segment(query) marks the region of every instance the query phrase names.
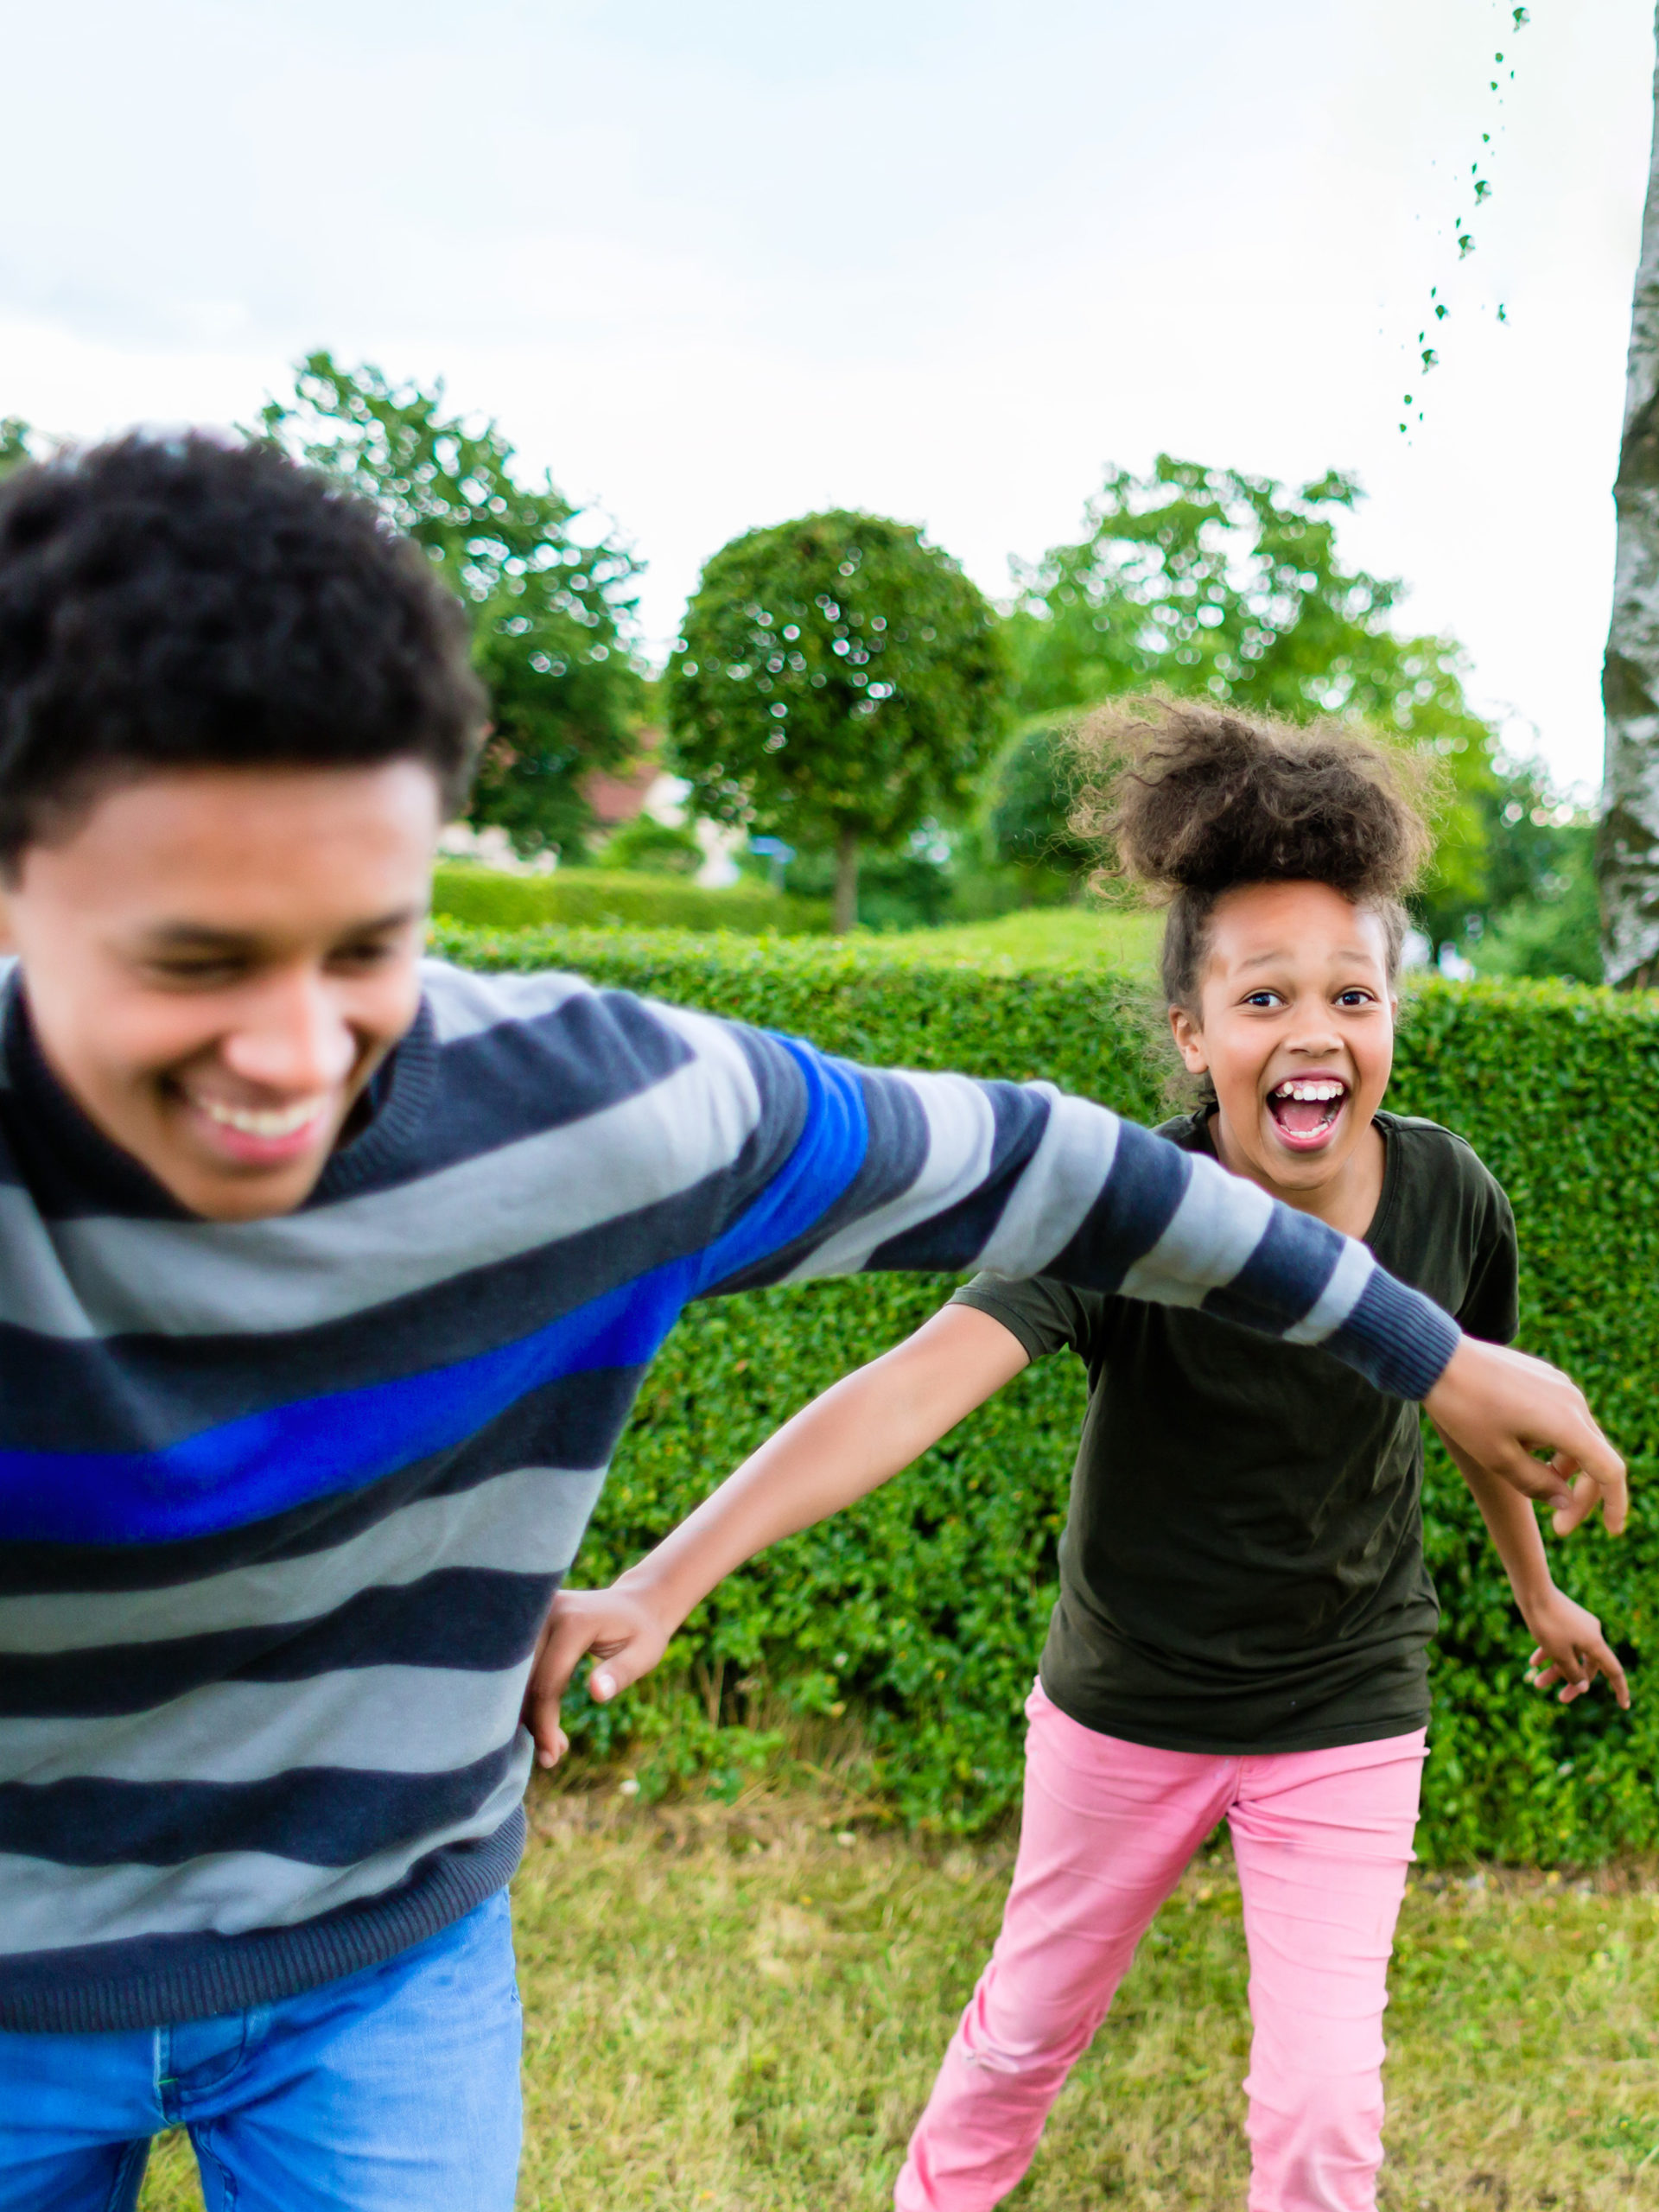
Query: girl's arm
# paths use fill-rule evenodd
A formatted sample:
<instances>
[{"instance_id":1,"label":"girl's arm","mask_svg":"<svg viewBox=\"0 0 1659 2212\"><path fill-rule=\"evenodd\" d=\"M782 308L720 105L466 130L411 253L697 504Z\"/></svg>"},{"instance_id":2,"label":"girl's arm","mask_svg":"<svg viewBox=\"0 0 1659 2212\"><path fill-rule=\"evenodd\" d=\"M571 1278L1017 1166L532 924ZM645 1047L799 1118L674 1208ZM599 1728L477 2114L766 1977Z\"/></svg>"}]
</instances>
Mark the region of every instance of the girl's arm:
<instances>
[{"instance_id":1,"label":"girl's arm","mask_svg":"<svg viewBox=\"0 0 1659 2212\"><path fill-rule=\"evenodd\" d=\"M563 1590L556 1596L532 1668L523 1713L544 1767L556 1764L567 1742L558 1724L559 1700L584 1652L595 1654L589 1693L606 1702L652 1669L690 1610L734 1568L780 1539L831 1516L897 1474L1029 1363L1025 1347L1002 1324L971 1306L948 1305L903 1344L833 1385L780 1428L655 1548L604 1591Z\"/></svg>"},{"instance_id":2,"label":"girl's arm","mask_svg":"<svg viewBox=\"0 0 1659 2212\"><path fill-rule=\"evenodd\" d=\"M1484 1468L1442 1435L1441 1440L1469 1485L1508 1576L1517 1606L1537 1647L1531 1655L1529 1680L1543 1690L1560 1682L1560 1701L1571 1702L1590 1688L1597 1673L1605 1675L1622 1709L1630 1703L1625 1673L1603 1636L1599 1619L1554 1586L1533 1505L1502 1479Z\"/></svg>"}]
</instances>

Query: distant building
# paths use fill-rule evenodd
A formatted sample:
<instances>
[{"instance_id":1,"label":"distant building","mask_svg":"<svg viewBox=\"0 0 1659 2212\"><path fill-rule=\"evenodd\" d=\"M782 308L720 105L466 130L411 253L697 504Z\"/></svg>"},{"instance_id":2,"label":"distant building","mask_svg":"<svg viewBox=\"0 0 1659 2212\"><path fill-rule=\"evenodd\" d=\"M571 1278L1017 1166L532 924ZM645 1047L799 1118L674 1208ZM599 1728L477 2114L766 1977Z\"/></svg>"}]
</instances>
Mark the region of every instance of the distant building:
<instances>
[{"instance_id":1,"label":"distant building","mask_svg":"<svg viewBox=\"0 0 1659 2212\"><path fill-rule=\"evenodd\" d=\"M643 814L668 826L679 826L685 819L684 801L690 787L684 781L666 772L657 760L664 738L662 729L650 726L640 731L638 765L626 776L594 769L582 779L580 787L595 815L601 859L605 838ZM454 823L445 828L440 841L440 853L518 874L544 874L557 868L557 855L544 852L525 860L516 854L505 830L494 826L476 829L468 823ZM708 887L723 887L738 879L735 856L746 842L744 833L698 819L692 829L705 857L695 880Z\"/></svg>"},{"instance_id":2,"label":"distant building","mask_svg":"<svg viewBox=\"0 0 1659 2212\"><path fill-rule=\"evenodd\" d=\"M639 733L639 758L633 770L626 776L594 769L582 779L580 787L603 831L613 831L645 812L653 819L676 825L683 817L680 804L686 788L678 779L665 774L657 761L664 734L659 728L645 728Z\"/></svg>"}]
</instances>

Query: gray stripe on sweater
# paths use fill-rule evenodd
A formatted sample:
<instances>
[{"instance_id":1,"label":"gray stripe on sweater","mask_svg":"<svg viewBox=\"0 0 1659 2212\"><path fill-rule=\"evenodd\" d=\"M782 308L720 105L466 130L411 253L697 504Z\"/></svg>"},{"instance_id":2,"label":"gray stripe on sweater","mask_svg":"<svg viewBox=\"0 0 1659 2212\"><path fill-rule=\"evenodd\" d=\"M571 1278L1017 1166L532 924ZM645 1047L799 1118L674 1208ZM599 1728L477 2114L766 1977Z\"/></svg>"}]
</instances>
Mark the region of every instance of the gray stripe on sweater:
<instances>
[{"instance_id":1,"label":"gray stripe on sweater","mask_svg":"<svg viewBox=\"0 0 1659 2212\"><path fill-rule=\"evenodd\" d=\"M996 1134L995 1109L989 1093L969 1077L906 1071L902 1076L922 1107L927 1130L927 1150L918 1173L906 1191L833 1234L783 1280L792 1282L859 1270L879 1246L943 1212L974 1192L989 1173Z\"/></svg>"},{"instance_id":2,"label":"gray stripe on sweater","mask_svg":"<svg viewBox=\"0 0 1659 2212\"><path fill-rule=\"evenodd\" d=\"M442 1846L493 1834L520 1803L529 1775L533 1749L526 1735L506 1777L474 1814L338 1870L260 1853L218 1853L168 1868L129 1865L97 1868L63 1866L31 1857L0 1853L0 1916L8 1952L46 1951L162 1935L211 1933L238 1936L263 1927L296 1925L338 1906L380 1895L404 1879L416 1863Z\"/></svg>"},{"instance_id":3,"label":"gray stripe on sweater","mask_svg":"<svg viewBox=\"0 0 1659 2212\"><path fill-rule=\"evenodd\" d=\"M1351 1240L1346 1243L1323 1291L1304 1319L1283 1332L1285 1343L1314 1345L1324 1342L1346 1321L1376 1270L1376 1262L1364 1245Z\"/></svg>"},{"instance_id":4,"label":"gray stripe on sweater","mask_svg":"<svg viewBox=\"0 0 1659 2212\"><path fill-rule=\"evenodd\" d=\"M556 972L482 976L454 969L443 963L429 961L422 963L423 983L433 1018L435 1041L442 1046L510 1023L537 1020L577 996L594 996L592 986L576 976Z\"/></svg>"},{"instance_id":5,"label":"gray stripe on sweater","mask_svg":"<svg viewBox=\"0 0 1659 2212\"><path fill-rule=\"evenodd\" d=\"M61 1224L55 1240L69 1283L61 1287L9 1263L0 1276L0 1319L55 1336L153 1331L181 1337L307 1329L554 1243L686 1191L735 1159L760 1119L760 1099L749 1064L734 1043L715 1066L707 1052L640 1093L568 1126L499 1147L408 1185L290 1216L240 1224L180 1223L97 1217ZM14 1192L21 1223L29 1201Z\"/></svg>"},{"instance_id":6,"label":"gray stripe on sweater","mask_svg":"<svg viewBox=\"0 0 1659 2212\"><path fill-rule=\"evenodd\" d=\"M385 1665L341 1669L301 1681L220 1681L204 1685L149 1712L86 1719L8 1719L0 1729L0 1782L37 1785L82 1777L148 1784L256 1783L304 1769L337 1768L365 1773L438 1776L471 1765L512 1737L530 1669L529 1655L510 1669L492 1671Z\"/></svg>"},{"instance_id":7,"label":"gray stripe on sweater","mask_svg":"<svg viewBox=\"0 0 1659 2212\"><path fill-rule=\"evenodd\" d=\"M531 1466L499 1475L467 1491L415 1501L327 1550L229 1569L194 1581L135 1590L30 1593L0 1600L0 1654L49 1654L143 1643L320 1618L368 1587L405 1586L439 1568L482 1568L527 1573L563 1573L572 1562L604 1479L604 1468L580 1471ZM0 1723L0 1745L11 1723Z\"/></svg>"},{"instance_id":8,"label":"gray stripe on sweater","mask_svg":"<svg viewBox=\"0 0 1659 2212\"><path fill-rule=\"evenodd\" d=\"M1039 1274L1071 1241L1106 1186L1116 1155L1120 1124L1116 1117L1089 1102L1063 1094L1043 1084L1032 1086L1051 1099L1051 1110L1043 1135L976 1263L983 1269L1025 1274Z\"/></svg>"},{"instance_id":9,"label":"gray stripe on sweater","mask_svg":"<svg viewBox=\"0 0 1659 2212\"><path fill-rule=\"evenodd\" d=\"M1215 1288L1230 1282L1247 1263L1269 1225L1274 1203L1257 1185L1230 1174L1216 1162L1198 1155L1185 1154L1191 1166L1186 1186L1174 1214L1155 1245L1126 1270L1121 1294L1181 1306L1197 1306Z\"/></svg>"}]
</instances>

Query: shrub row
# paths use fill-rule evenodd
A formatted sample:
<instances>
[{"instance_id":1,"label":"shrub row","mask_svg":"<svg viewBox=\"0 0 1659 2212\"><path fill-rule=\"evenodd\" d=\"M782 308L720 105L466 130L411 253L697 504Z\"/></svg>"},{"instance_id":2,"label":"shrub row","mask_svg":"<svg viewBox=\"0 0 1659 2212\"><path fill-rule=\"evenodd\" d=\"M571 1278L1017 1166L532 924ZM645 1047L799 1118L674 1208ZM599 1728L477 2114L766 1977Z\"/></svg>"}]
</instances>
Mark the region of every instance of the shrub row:
<instances>
[{"instance_id":1,"label":"shrub row","mask_svg":"<svg viewBox=\"0 0 1659 2212\"><path fill-rule=\"evenodd\" d=\"M914 1468L855 1510L784 1544L716 1592L688 1624L658 1688L607 1713L575 1700L575 1733L598 1751L631 1748L646 1786L702 1762L738 1775L757 1741L739 1725L779 1711L860 1717L878 1783L910 1821L969 1830L1001 1814L1019 1790L1020 1702L1043 1638L1084 1388L1078 1363L1053 1359L1029 1370ZM1522 1344L1573 1371L1632 1465L1637 1509L1622 1544L1592 1529L1555 1549L1562 1584L1598 1611L1637 1669L1651 1649L1659 1541L1645 1497L1659 1464L1654 1348L1659 1340L1659 1164L1649 1104L1659 1088L1659 1017L1651 1001L1561 985L1452 986L1432 980L1416 992L1401 1035L1390 1103L1464 1131L1511 1192L1524 1249ZM1135 984L1097 966L1000 975L968 962L883 961L877 948L574 932L492 938L448 931L439 949L480 967L564 965L616 985L797 1032L861 1059L1022 1078L1042 1074L1146 1121L1162 1111L1163 1059ZM1433 1663L1435 1716L1421 1847L1427 1857L1581 1863L1659 1844L1659 1686L1637 1672L1635 1710L1619 1716L1603 1691L1563 1710L1525 1686L1528 1641L1464 1485L1431 1446L1427 1539L1445 1613ZM576 1573L588 1584L620 1571L806 1397L920 1323L949 1287L943 1281L885 1277L766 1293L692 1309L653 1366Z\"/></svg>"},{"instance_id":2,"label":"shrub row","mask_svg":"<svg viewBox=\"0 0 1659 2212\"><path fill-rule=\"evenodd\" d=\"M756 882L713 889L665 874L569 867L545 875L519 875L463 863L439 867L435 876L434 910L439 919L489 930L519 930L538 927L719 930L753 935L827 933L830 924L829 902L787 896Z\"/></svg>"}]
</instances>

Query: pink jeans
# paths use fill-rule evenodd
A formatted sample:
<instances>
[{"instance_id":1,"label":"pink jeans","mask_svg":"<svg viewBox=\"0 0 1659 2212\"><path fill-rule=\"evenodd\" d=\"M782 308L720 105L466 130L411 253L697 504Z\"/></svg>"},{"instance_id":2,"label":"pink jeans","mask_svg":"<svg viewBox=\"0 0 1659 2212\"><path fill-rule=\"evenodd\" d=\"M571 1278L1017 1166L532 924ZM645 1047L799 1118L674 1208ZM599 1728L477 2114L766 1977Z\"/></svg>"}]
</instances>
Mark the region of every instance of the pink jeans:
<instances>
[{"instance_id":1,"label":"pink jeans","mask_svg":"<svg viewBox=\"0 0 1659 2212\"><path fill-rule=\"evenodd\" d=\"M1198 1846L1224 1815L1230 1823L1242 1889L1254 2032L1247 2088L1253 2171L1249 2212L1371 2212L1379 2163L1386 1974L1416 1818L1426 1732L1328 1750L1256 1756L1211 1756L1156 1750L1089 1730L1058 1710L1039 1684L1031 1693L1021 1840L1000 1936L951 2041L895 2188L898 2212L983 2212L1012 2190L1027 2168L1053 2100L1104 2017L1141 1937Z\"/></svg>"}]
</instances>

